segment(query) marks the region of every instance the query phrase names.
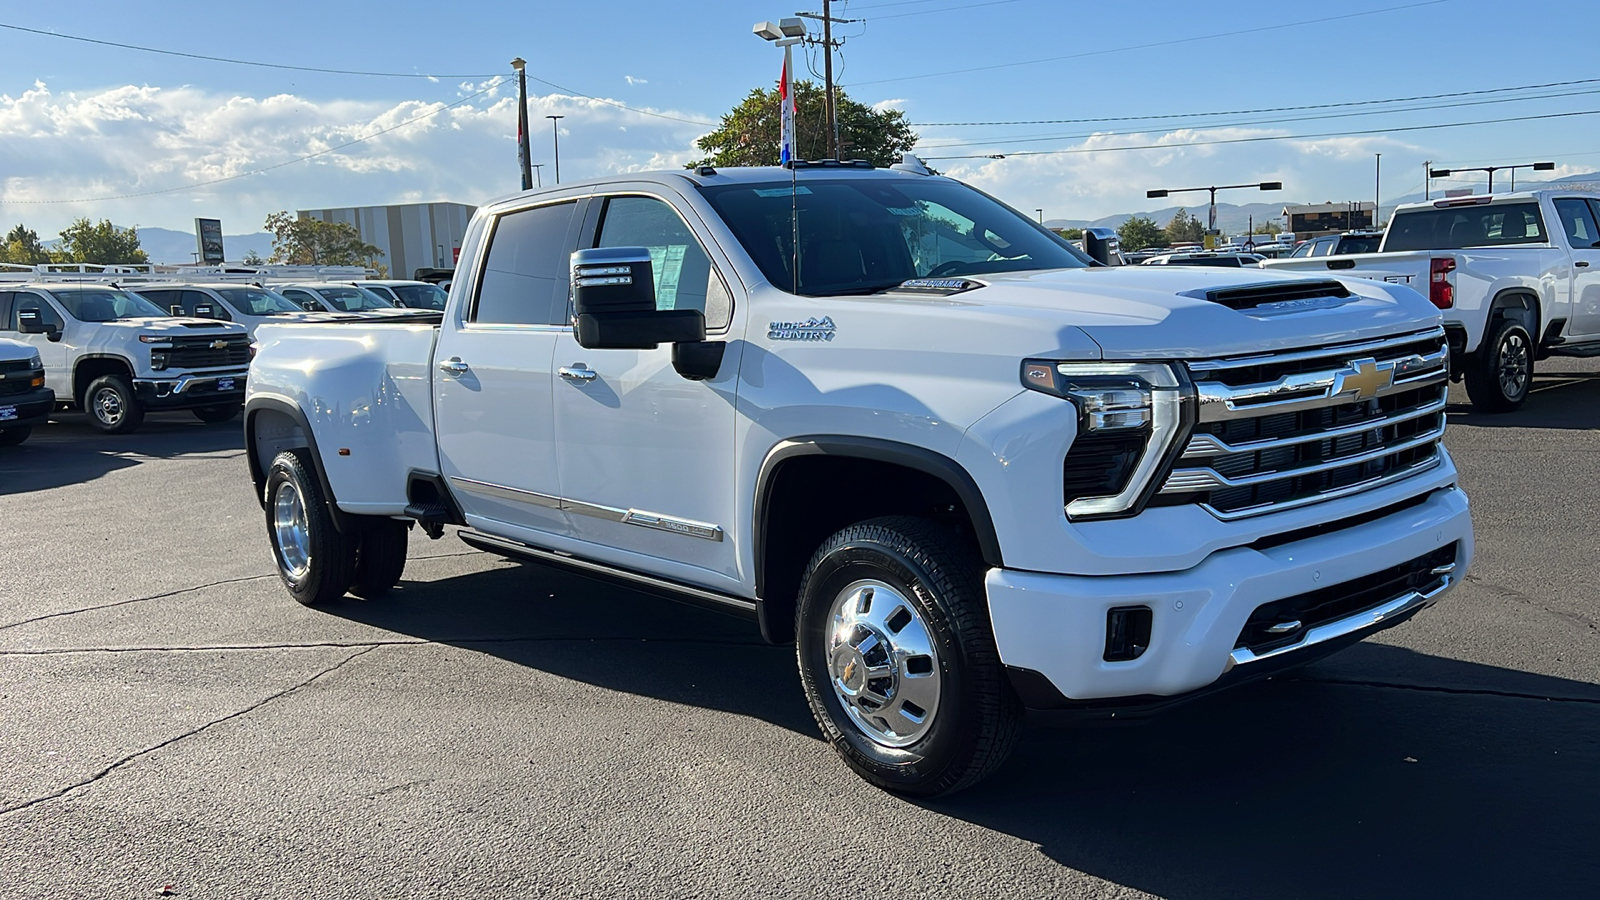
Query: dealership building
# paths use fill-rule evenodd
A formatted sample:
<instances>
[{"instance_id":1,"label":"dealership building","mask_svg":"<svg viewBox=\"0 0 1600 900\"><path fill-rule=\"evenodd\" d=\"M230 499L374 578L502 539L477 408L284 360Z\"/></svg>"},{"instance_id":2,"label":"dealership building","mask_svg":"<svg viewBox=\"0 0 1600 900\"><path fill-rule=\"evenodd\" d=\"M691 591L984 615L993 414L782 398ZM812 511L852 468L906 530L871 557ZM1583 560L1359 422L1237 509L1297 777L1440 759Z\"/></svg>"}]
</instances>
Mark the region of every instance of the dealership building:
<instances>
[{"instance_id":1,"label":"dealership building","mask_svg":"<svg viewBox=\"0 0 1600 900\"><path fill-rule=\"evenodd\" d=\"M1375 203L1352 201L1340 203L1329 203L1286 206L1281 213L1288 223L1288 230L1300 241L1332 233L1373 228Z\"/></svg>"},{"instance_id":2,"label":"dealership building","mask_svg":"<svg viewBox=\"0 0 1600 900\"><path fill-rule=\"evenodd\" d=\"M378 247L385 255L378 261L387 266L391 278L410 279L418 268L452 268L460 251L467 225L476 209L473 205L449 202L435 202L363 207L297 210L297 217L350 224L356 227L362 240Z\"/></svg>"}]
</instances>

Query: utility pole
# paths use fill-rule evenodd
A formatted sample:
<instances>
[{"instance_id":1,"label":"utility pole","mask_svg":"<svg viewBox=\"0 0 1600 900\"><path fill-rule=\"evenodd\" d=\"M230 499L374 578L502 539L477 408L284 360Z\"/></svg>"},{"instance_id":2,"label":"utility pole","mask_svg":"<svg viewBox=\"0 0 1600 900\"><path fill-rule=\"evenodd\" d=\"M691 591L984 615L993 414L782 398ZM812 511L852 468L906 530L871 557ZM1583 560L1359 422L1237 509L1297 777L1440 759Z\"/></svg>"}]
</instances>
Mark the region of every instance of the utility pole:
<instances>
[{"instance_id":1,"label":"utility pole","mask_svg":"<svg viewBox=\"0 0 1600 900\"><path fill-rule=\"evenodd\" d=\"M836 91L834 83L832 55L835 47L831 32L831 24L842 24L863 21L859 19L836 19L831 16L831 0L823 0L821 13L807 12L796 13L800 17L820 20L823 25L823 38L821 42L824 50L825 106L828 123L828 154L835 160L842 159L842 150L839 131Z\"/></svg>"},{"instance_id":2,"label":"utility pole","mask_svg":"<svg viewBox=\"0 0 1600 900\"><path fill-rule=\"evenodd\" d=\"M1431 200L1431 160L1424 162L1425 174L1425 200Z\"/></svg>"},{"instance_id":3,"label":"utility pole","mask_svg":"<svg viewBox=\"0 0 1600 900\"><path fill-rule=\"evenodd\" d=\"M1371 224L1373 228L1377 228L1380 222L1381 190L1381 153L1377 153L1375 167L1375 202L1374 211Z\"/></svg>"}]
</instances>

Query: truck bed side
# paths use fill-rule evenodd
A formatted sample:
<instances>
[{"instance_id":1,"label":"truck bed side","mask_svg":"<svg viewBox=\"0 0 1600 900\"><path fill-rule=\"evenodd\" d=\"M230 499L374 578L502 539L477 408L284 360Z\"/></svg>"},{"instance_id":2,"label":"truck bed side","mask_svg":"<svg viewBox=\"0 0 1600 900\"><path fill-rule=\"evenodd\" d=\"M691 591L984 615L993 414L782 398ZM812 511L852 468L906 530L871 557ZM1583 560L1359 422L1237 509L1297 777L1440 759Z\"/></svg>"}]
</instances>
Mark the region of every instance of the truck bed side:
<instances>
[{"instance_id":1,"label":"truck bed side","mask_svg":"<svg viewBox=\"0 0 1600 900\"><path fill-rule=\"evenodd\" d=\"M341 510L364 515L398 515L407 506L407 483L411 471L438 472L438 460L433 431L431 361L437 326L416 324L320 324L264 325L258 330L259 350L252 364L246 403L247 431L254 472L264 471L275 454L290 446L310 446Z\"/></svg>"}]
</instances>

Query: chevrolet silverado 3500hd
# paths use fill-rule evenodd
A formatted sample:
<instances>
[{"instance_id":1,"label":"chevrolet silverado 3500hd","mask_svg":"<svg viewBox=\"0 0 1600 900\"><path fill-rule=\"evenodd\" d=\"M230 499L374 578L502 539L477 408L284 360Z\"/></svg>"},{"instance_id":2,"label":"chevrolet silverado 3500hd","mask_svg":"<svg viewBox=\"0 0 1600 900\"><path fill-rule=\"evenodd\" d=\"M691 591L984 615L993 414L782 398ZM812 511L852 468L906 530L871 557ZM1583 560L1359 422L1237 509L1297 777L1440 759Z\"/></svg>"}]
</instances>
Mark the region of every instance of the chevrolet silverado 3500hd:
<instances>
[{"instance_id":1,"label":"chevrolet silverado 3500hd","mask_svg":"<svg viewBox=\"0 0 1600 900\"><path fill-rule=\"evenodd\" d=\"M403 572L408 527L458 525L465 542L493 552L575 569L753 616L767 640L795 643L803 688L824 734L855 772L890 791L935 796L976 782L1004 760L1026 707L1150 707L1300 664L1411 617L1463 576L1473 550L1468 504L1442 441L1448 350L1437 310L1409 286L1178 267L1101 267L1017 211L970 187L919 167L809 166L634 174L522 194L482 207L471 222L441 323L263 324L245 411L249 463L283 583L303 603L382 594Z\"/></svg>"}]
</instances>

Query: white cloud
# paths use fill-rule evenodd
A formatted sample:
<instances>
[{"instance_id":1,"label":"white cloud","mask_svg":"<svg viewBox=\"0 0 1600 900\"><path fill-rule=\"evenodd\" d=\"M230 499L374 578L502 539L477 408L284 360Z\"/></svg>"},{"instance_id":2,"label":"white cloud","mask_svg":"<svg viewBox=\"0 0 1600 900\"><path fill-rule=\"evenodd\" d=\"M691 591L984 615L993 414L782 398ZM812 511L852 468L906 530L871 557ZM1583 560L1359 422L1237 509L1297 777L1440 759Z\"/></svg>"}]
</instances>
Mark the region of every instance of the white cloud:
<instances>
[{"instance_id":1,"label":"white cloud","mask_svg":"<svg viewBox=\"0 0 1600 900\"><path fill-rule=\"evenodd\" d=\"M891 109L898 110L904 109L909 100L902 98L896 98L894 99L888 99L876 102L871 105L871 109L881 113Z\"/></svg>"},{"instance_id":2,"label":"white cloud","mask_svg":"<svg viewBox=\"0 0 1600 900\"><path fill-rule=\"evenodd\" d=\"M268 213L283 209L438 200L480 203L517 189L515 92L501 86L454 108L445 105L491 87L487 82L462 84L456 97L388 102L317 100L286 94L261 98L219 95L188 87L125 86L90 94L53 94L43 82L16 97L0 94L0 221L25 223L49 238L79 214L131 224L189 229L194 215L220 216L231 233L257 230ZM533 162L551 162L551 137L545 114L561 114L561 168L565 180L681 164L693 157L692 142L707 128L634 113L602 101L556 95L529 97ZM392 128L396 130L302 162L280 164ZM203 183L282 165L268 171L209 186ZM148 196L114 200L80 201L148 192ZM688 118L703 116L667 111Z\"/></svg>"},{"instance_id":3,"label":"white cloud","mask_svg":"<svg viewBox=\"0 0 1600 900\"><path fill-rule=\"evenodd\" d=\"M647 79L637 77L630 75L625 75L624 78L628 85L648 84L649 83Z\"/></svg>"}]
</instances>

